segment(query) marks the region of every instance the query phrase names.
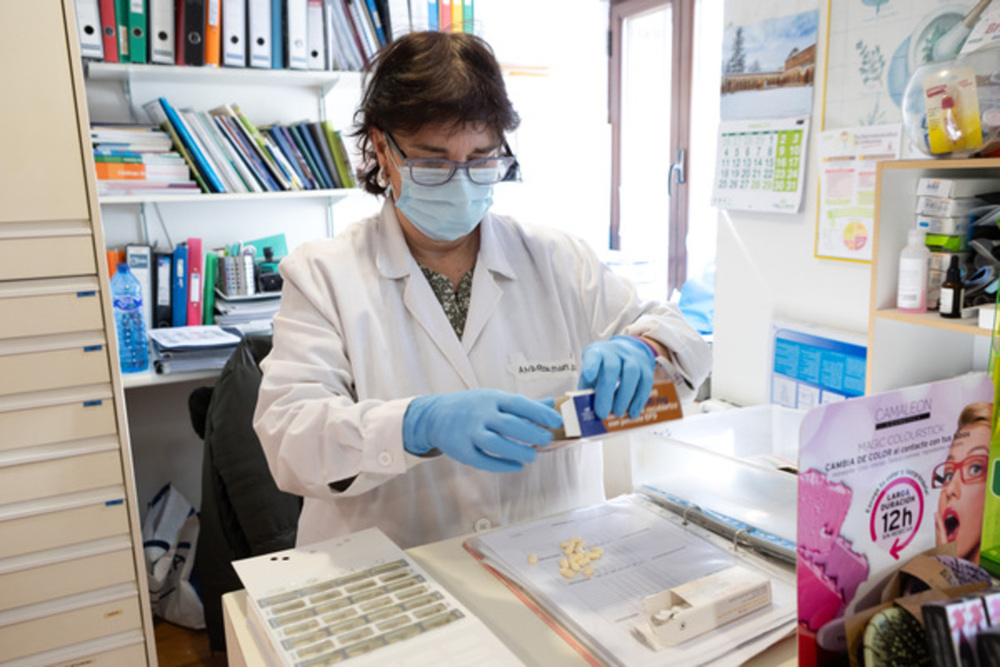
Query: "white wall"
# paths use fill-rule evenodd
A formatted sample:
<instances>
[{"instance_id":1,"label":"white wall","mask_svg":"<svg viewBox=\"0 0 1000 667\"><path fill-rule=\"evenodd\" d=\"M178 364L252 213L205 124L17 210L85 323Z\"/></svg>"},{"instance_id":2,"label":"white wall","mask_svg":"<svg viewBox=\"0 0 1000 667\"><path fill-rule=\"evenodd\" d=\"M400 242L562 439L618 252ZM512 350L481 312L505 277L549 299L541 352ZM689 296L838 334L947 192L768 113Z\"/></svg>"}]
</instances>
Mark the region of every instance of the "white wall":
<instances>
[{"instance_id":1,"label":"white wall","mask_svg":"<svg viewBox=\"0 0 1000 667\"><path fill-rule=\"evenodd\" d=\"M826 25L825 11L821 11L812 116L805 190L802 207L796 215L758 214L721 210L719 218L712 397L743 405L764 403L769 401L768 369L771 359L771 325L775 320L808 323L866 335L870 284L870 264L818 259L814 255L817 208L818 167L814 148L821 128Z\"/></svg>"}]
</instances>

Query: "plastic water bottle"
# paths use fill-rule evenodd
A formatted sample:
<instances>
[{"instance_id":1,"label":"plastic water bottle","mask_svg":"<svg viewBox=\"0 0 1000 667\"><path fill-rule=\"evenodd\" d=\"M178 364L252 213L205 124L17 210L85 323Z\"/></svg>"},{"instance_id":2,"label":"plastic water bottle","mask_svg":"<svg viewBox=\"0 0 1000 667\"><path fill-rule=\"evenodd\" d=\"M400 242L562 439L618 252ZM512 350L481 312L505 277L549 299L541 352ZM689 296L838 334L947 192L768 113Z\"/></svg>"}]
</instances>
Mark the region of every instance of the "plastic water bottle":
<instances>
[{"instance_id":1,"label":"plastic water bottle","mask_svg":"<svg viewBox=\"0 0 1000 667\"><path fill-rule=\"evenodd\" d=\"M147 369L149 364L145 326L143 316L142 291L140 283L130 271L128 263L118 263L116 272L110 281L110 285L121 370L125 373L139 372Z\"/></svg>"}]
</instances>

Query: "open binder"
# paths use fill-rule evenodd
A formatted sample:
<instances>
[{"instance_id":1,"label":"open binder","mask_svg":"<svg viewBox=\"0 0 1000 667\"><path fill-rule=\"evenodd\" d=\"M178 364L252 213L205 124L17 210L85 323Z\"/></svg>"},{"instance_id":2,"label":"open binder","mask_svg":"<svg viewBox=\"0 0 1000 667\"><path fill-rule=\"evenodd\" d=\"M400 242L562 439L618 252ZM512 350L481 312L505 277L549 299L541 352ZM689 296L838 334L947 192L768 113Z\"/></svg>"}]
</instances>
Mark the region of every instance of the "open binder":
<instances>
[{"instance_id":1,"label":"open binder","mask_svg":"<svg viewBox=\"0 0 1000 667\"><path fill-rule=\"evenodd\" d=\"M642 492L623 495L599 504L484 534L465 541L466 549L509 586L523 600L593 664L647 667L658 665L737 665L794 632L796 611L794 569L742 547L734 547L732 540L711 532ZM648 618L641 602L645 597L724 570L737 564L771 579L772 603L767 607L674 647L657 650L644 642L635 628ZM589 577L575 576L571 579L560 573L561 544L576 537L603 552Z\"/></svg>"}]
</instances>

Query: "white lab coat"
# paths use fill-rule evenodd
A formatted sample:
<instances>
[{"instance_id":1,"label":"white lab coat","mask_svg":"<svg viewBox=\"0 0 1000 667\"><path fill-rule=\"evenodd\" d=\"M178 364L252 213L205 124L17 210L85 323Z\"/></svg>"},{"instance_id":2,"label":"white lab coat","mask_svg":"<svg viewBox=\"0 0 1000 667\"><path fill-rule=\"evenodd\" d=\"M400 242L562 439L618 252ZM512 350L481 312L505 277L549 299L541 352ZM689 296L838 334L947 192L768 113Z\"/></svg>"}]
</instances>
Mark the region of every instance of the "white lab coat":
<instances>
[{"instance_id":1,"label":"white lab coat","mask_svg":"<svg viewBox=\"0 0 1000 667\"><path fill-rule=\"evenodd\" d=\"M307 544L376 525L403 548L520 521L603 500L603 459L600 442L589 442L542 453L520 472L498 474L473 469L446 456L416 457L403 449L402 423L409 401L415 396L489 387L537 398L557 396L576 388L581 353L587 344L621 333L650 336L673 350L680 370L696 388L711 369L709 348L674 306L638 302L633 286L610 272L583 243L555 230L527 227L489 213L481 223L481 245L475 268L470 305L463 337L460 341L407 246L390 200L379 215L350 227L337 237L302 245L279 264L284 281L280 311L274 319L274 349L262 363L263 375L254 423L278 487L305 497L298 532L298 544ZM330 484L354 477L344 491L334 490Z\"/></svg>"}]
</instances>

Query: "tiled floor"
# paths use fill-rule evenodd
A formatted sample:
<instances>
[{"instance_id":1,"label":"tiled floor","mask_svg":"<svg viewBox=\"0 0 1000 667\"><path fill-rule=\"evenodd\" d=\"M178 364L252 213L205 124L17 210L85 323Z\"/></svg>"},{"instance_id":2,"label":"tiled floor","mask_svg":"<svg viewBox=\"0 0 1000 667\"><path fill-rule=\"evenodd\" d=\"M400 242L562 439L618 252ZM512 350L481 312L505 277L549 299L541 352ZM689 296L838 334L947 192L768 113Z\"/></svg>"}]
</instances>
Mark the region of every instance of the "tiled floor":
<instances>
[{"instance_id":1,"label":"tiled floor","mask_svg":"<svg viewBox=\"0 0 1000 667\"><path fill-rule=\"evenodd\" d=\"M210 652L208 633L204 630L192 630L157 619L154 626L158 661L160 667L226 667L227 661L224 653L214 653Z\"/></svg>"}]
</instances>

